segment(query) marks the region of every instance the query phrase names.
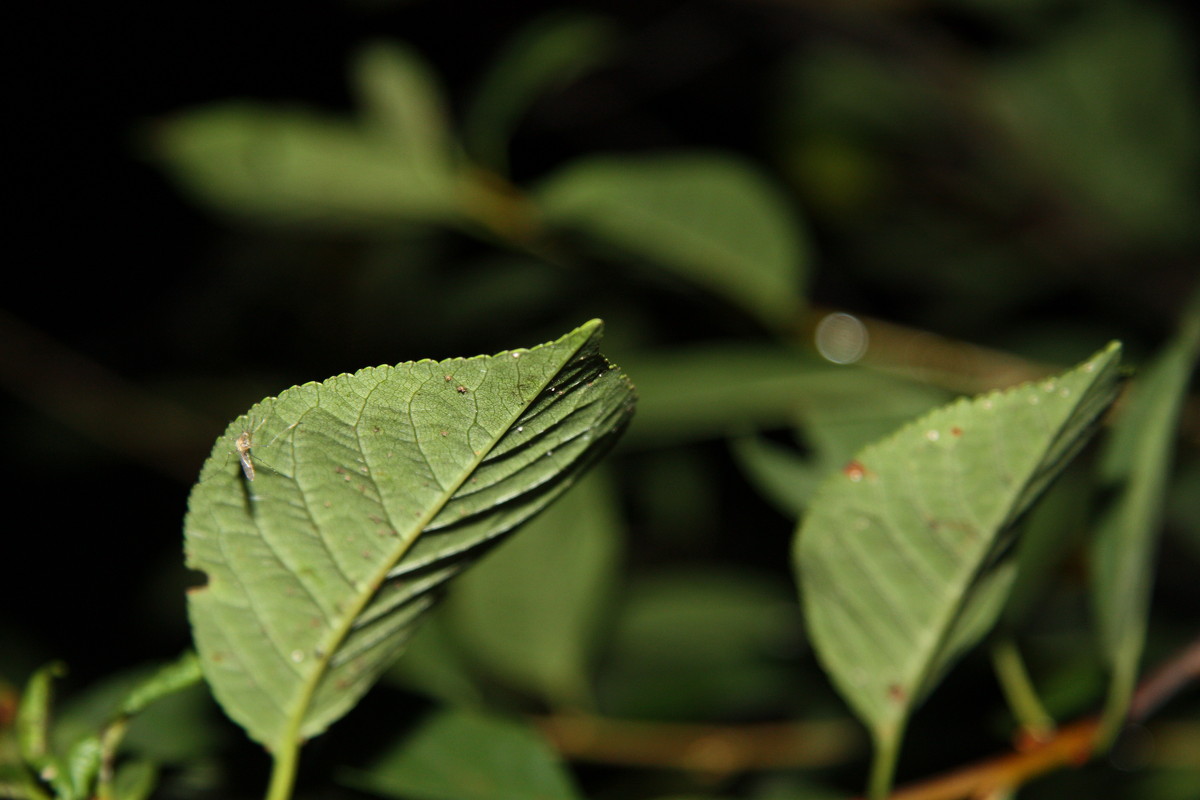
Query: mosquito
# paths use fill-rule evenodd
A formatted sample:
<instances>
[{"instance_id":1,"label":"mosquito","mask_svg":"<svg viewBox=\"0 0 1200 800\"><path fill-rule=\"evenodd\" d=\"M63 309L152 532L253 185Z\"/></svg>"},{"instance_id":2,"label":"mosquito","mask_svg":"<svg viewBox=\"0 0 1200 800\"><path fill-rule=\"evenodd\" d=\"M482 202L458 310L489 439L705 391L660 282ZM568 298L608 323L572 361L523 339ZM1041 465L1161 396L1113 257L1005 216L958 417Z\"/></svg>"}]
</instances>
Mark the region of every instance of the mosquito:
<instances>
[{"instance_id":1,"label":"mosquito","mask_svg":"<svg viewBox=\"0 0 1200 800\"><path fill-rule=\"evenodd\" d=\"M256 476L255 468L252 451L252 440L254 433L267 420L265 420L257 425L251 424L250 428L243 430L236 438L234 444L244 476L249 481L254 481ZM283 435L294 428L299 424L299 419L282 430L263 447L270 447Z\"/></svg>"},{"instance_id":2,"label":"mosquito","mask_svg":"<svg viewBox=\"0 0 1200 800\"><path fill-rule=\"evenodd\" d=\"M255 478L255 468L251 456L251 432L245 429L235 440L235 445L243 472L248 481L253 481Z\"/></svg>"}]
</instances>

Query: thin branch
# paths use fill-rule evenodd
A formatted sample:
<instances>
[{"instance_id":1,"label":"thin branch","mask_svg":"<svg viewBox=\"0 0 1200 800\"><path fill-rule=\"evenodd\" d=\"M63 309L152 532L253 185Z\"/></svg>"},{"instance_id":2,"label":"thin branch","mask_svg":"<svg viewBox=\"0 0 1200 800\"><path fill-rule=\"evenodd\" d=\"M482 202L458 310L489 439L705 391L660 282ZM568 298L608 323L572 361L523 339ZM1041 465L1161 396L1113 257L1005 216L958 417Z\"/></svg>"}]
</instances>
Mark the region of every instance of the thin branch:
<instances>
[{"instance_id":1,"label":"thin branch","mask_svg":"<svg viewBox=\"0 0 1200 800\"><path fill-rule=\"evenodd\" d=\"M838 720L740 725L711 725L619 720L580 714L553 714L533 719L544 735L563 756L574 761L695 771L719 777L757 770L837 766L857 757L866 743L859 727L848 720ZM1060 728L1051 737L1040 741L1027 737L1012 751L894 791L889 800L960 800L967 798L998 797L1042 774L1064 767L1082 766L1092 757L1099 729L1099 717L1094 716ZM1200 679L1200 636L1144 679L1135 693L1130 720L1138 723L1186 686Z\"/></svg>"},{"instance_id":2,"label":"thin branch","mask_svg":"<svg viewBox=\"0 0 1200 800\"><path fill-rule=\"evenodd\" d=\"M890 800L959 800L984 796L1007 787L1020 786L1037 776L1064 766L1080 766L1089 760L1099 727L1098 718L1093 718L1058 729L1052 740L1034 744L1027 750L992 758L954 771L945 775L902 788L890 795Z\"/></svg>"},{"instance_id":3,"label":"thin branch","mask_svg":"<svg viewBox=\"0 0 1200 800\"><path fill-rule=\"evenodd\" d=\"M618 720L585 715L555 714L536 718L535 722L554 747L568 759L588 762L697 771L719 776L754 770L789 768L811 768L841 764L861 752L865 744L860 728L847 720L838 720L738 725L714 725Z\"/></svg>"},{"instance_id":4,"label":"thin branch","mask_svg":"<svg viewBox=\"0 0 1200 800\"><path fill-rule=\"evenodd\" d=\"M858 365L965 394L976 394L1039 379L1059 372L1061 367L1037 363L1011 354L871 317L854 315L863 328L869 343ZM810 311L800 334L806 342L812 342L817 324L833 309L814 307Z\"/></svg>"},{"instance_id":5,"label":"thin branch","mask_svg":"<svg viewBox=\"0 0 1200 800\"><path fill-rule=\"evenodd\" d=\"M1129 712L1129 719L1133 722L1142 722L1171 697L1178 693L1186 684L1200 680L1200 635L1192 643L1174 656L1161 664L1147 677L1142 680L1134 693Z\"/></svg>"},{"instance_id":6,"label":"thin branch","mask_svg":"<svg viewBox=\"0 0 1200 800\"><path fill-rule=\"evenodd\" d=\"M975 763L942 776L910 785L894 792L889 800L959 800L983 797L1008 789L1019 787L1040 775L1062 767L1083 765L1091 758L1100 728L1100 716L1094 716L1059 729L1052 738L1042 741L1028 741L1014 752ZM1166 661L1138 685L1129 721L1140 722L1188 684L1200 678L1200 637Z\"/></svg>"}]
</instances>

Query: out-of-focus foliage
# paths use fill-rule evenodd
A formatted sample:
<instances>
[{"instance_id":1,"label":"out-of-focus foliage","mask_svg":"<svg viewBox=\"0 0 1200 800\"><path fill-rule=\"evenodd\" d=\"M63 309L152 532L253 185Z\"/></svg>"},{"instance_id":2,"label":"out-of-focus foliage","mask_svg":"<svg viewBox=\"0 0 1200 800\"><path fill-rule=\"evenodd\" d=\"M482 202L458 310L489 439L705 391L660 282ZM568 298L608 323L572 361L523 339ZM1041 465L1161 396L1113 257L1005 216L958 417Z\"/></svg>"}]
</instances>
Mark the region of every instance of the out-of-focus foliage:
<instances>
[{"instance_id":1,"label":"out-of-focus foliage","mask_svg":"<svg viewBox=\"0 0 1200 800\"><path fill-rule=\"evenodd\" d=\"M107 685L98 677L176 652L187 640L177 534L186 491L223 420L277 388L372 364L482 352L552 338L585 318L605 318L609 354L639 385L639 414L603 472L478 566L414 639L404 659L314 752L309 775L386 793L382 781L417 770L407 749L458 737L454 716L405 733L428 705L475 708L465 726L503 725L537 781L567 797L801 800L861 792L869 753L850 736L818 754L783 736L743 738L756 723L853 721L808 647L789 567L792 533L820 483L864 446L951 399L1057 373L1113 339L1124 341L1132 388L1098 435L1105 458L1087 449L1017 525L1015 578L994 639L969 652L913 715L900 762L901 782L949 770L1004 750L1020 727L1123 708L1122 692L1195 636L1196 571L1200 568L1200 415L1183 343L1200 274L1200 121L1190 3L1067 0L865 0L853 3L590 4L586 11L375 2L194 18L164 7L159 36L124 42L88 30L91 46L70 69L80 92L47 91L35 138L49 141L27 204L55 223L30 249L29 281L0 300L0 377L20 401L5 407L8 487L34 517L11 525L10 540L28 530L28 554L4 558L0 699L17 696L38 665L65 656L59 758L108 719L80 711ZM116 796L177 798L255 796L260 766L199 694L173 696L187 732L159 729L154 704L132 720L117 759ZM1028 782L1019 796L1175 800L1196 795L1195 693L1174 698L1145 724L1156 745L1091 763ZM557 740L573 779L519 730L522 716L582 725L615 717L650 726L642 747L662 769L629 766L602 737ZM845 359L816 341L829 311L853 314L865 347ZM987 651L1020 655L1000 693ZM25 781L0 742L0 793ZM35 500L50 485L63 498L49 518ZM80 748L77 774L95 774L95 752Z\"/></svg>"}]
</instances>

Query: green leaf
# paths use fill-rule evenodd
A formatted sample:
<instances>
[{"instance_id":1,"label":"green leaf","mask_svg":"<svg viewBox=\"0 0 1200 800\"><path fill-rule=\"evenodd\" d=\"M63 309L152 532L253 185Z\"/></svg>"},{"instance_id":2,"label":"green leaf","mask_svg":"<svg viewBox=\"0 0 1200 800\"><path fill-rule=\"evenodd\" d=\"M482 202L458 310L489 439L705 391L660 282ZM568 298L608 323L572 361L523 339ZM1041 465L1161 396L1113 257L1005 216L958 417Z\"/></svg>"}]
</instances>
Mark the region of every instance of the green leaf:
<instances>
[{"instance_id":1,"label":"green leaf","mask_svg":"<svg viewBox=\"0 0 1200 800\"><path fill-rule=\"evenodd\" d=\"M788 587L757 572L692 568L687 570L657 571L634 581L627 592L606 653L601 687L605 712L618 716L657 719L671 718L691 720L749 716L778 712L782 698L789 698L795 683L794 666L782 656L798 649L799 613Z\"/></svg>"},{"instance_id":2,"label":"green leaf","mask_svg":"<svg viewBox=\"0 0 1200 800\"><path fill-rule=\"evenodd\" d=\"M361 111L367 130L405 162L429 185L438 186L451 172L452 139L447 127L448 118L435 77L427 65L411 50L393 43L377 42L366 47L356 56L353 68L354 83L360 99Z\"/></svg>"},{"instance_id":3,"label":"green leaf","mask_svg":"<svg viewBox=\"0 0 1200 800\"><path fill-rule=\"evenodd\" d=\"M816 425L834 427L838 435L830 434L831 445L876 429L886 419L896 424L947 399L946 392L858 367L834 365L788 348L717 344L676 349L666 353L646 353L626 359L631 372L639 375L639 423L629 434L639 442L660 445L706 438L717 438L748 429L791 426L798 420L813 419Z\"/></svg>"},{"instance_id":4,"label":"green leaf","mask_svg":"<svg viewBox=\"0 0 1200 800\"><path fill-rule=\"evenodd\" d=\"M1015 573L1005 532L1085 442L1116 391L1119 344L1113 343L1085 363L1057 378L944 406L867 449L820 487L797 535L794 558L813 646L838 689L872 731L878 748L872 794L884 792L907 717L958 655L982 636L998 616Z\"/></svg>"},{"instance_id":5,"label":"green leaf","mask_svg":"<svg viewBox=\"0 0 1200 800\"><path fill-rule=\"evenodd\" d=\"M17 749L22 762L30 769L16 776L25 783L31 796L35 797L40 790L34 775L55 789L58 800L72 800L75 796L64 762L52 751L50 729L53 694L53 681L66 673L65 665L60 662L52 662L35 671L28 680L18 706L14 723Z\"/></svg>"},{"instance_id":6,"label":"green leaf","mask_svg":"<svg viewBox=\"0 0 1200 800\"><path fill-rule=\"evenodd\" d=\"M149 668L140 667L123 672L93 684L63 703L55 723L54 738L60 750L102 730L102 740L108 753L132 751L157 761L168 760L178 764L198 757L204 750L213 748L213 734L204 725L207 714L211 712L211 704L196 655L189 651L175 661Z\"/></svg>"},{"instance_id":7,"label":"green leaf","mask_svg":"<svg viewBox=\"0 0 1200 800\"><path fill-rule=\"evenodd\" d=\"M576 800L580 797L566 771L543 739L527 727L513 722L465 711L443 711L424 723L366 771L347 771L345 782L375 794L407 800Z\"/></svg>"},{"instance_id":8,"label":"green leaf","mask_svg":"<svg viewBox=\"0 0 1200 800\"><path fill-rule=\"evenodd\" d=\"M773 443L759 436L742 436L731 440L733 453L744 473L761 493L785 514L797 519L825 477L847 462L858 449L933 407L938 396L935 390L922 391L889 377L863 372L856 376L853 368L835 368L829 372L829 384L805 397L795 415L800 417L798 427L809 453L802 456L796 449ZM863 396L836 399L837 382L873 377L878 389Z\"/></svg>"},{"instance_id":9,"label":"green leaf","mask_svg":"<svg viewBox=\"0 0 1200 800\"><path fill-rule=\"evenodd\" d=\"M1191 41L1181 34L1180 20L1148 3L1093 3L1039 48L1021 48L994 69L992 77L995 111L1017 144L1024 146L1032 166L1053 175L1076 202L1093 206L1127 235L1186 242L1194 233L1200 211L1196 202L1193 176L1200 157L1200 116L1195 105Z\"/></svg>"},{"instance_id":10,"label":"green leaf","mask_svg":"<svg viewBox=\"0 0 1200 800\"><path fill-rule=\"evenodd\" d=\"M277 757L322 731L352 706L401 650L423 612L432 605L444 584L509 532L553 501L617 438L635 405L632 384L598 353L602 324L596 319L550 344L489 357L413 362L368 369L293 388L257 404L218 440L191 495L185 524L187 565L207 573L208 584L189 593L189 615L205 675L226 712Z\"/></svg>"},{"instance_id":11,"label":"green leaf","mask_svg":"<svg viewBox=\"0 0 1200 800\"><path fill-rule=\"evenodd\" d=\"M742 472L766 499L770 500L775 507L793 519L798 517L824 476L828 472L818 460L800 455L795 449L774 443L758 435L749 435L731 439L731 450Z\"/></svg>"},{"instance_id":12,"label":"green leaf","mask_svg":"<svg viewBox=\"0 0 1200 800\"><path fill-rule=\"evenodd\" d=\"M384 677L385 681L422 694L443 704L458 707L477 708L483 705L483 691L462 650L451 635L445 619L446 605L433 611L415 633L405 650L404 656L389 669Z\"/></svg>"},{"instance_id":13,"label":"green leaf","mask_svg":"<svg viewBox=\"0 0 1200 800\"><path fill-rule=\"evenodd\" d=\"M770 325L782 325L801 311L807 254L799 223L781 193L752 167L734 158L713 153L645 157L594 157L579 161L551 176L535 193L546 223L554 227L579 231L639 259L646 259L740 306Z\"/></svg>"},{"instance_id":14,"label":"green leaf","mask_svg":"<svg viewBox=\"0 0 1200 800\"><path fill-rule=\"evenodd\" d=\"M1200 349L1200 293L1196 294L1185 314L1181 331L1133 385L1130 398L1108 444L1103 463L1105 479L1121 489L1118 498L1099 522L1092 552L1092 591L1103 653L1112 673L1104 721L1104 737L1115 737L1129 708L1145 638L1155 550L1163 514L1167 481L1181 409Z\"/></svg>"},{"instance_id":15,"label":"green leaf","mask_svg":"<svg viewBox=\"0 0 1200 800\"><path fill-rule=\"evenodd\" d=\"M128 716L138 714L151 704L176 693L199 682L202 678L199 661L194 652L187 652L177 660L164 665L150 674L131 689L120 705L119 713Z\"/></svg>"},{"instance_id":16,"label":"green leaf","mask_svg":"<svg viewBox=\"0 0 1200 800\"><path fill-rule=\"evenodd\" d=\"M597 15L569 12L548 15L535 21L518 33L496 58L480 84L464 114L463 133L466 148L479 163L503 172L507 172L508 142L521 117L539 96L558 89L599 63L607 53L613 36L612 25Z\"/></svg>"},{"instance_id":17,"label":"green leaf","mask_svg":"<svg viewBox=\"0 0 1200 800\"><path fill-rule=\"evenodd\" d=\"M156 155L181 186L202 201L222 211L281 222L323 226L332 229L378 230L406 222L454 221L459 217L461 188L437 88L426 67L411 52L393 45L375 44L360 54L355 68L357 88L362 99L364 122L357 123L304 111L247 103L224 103L184 113L160 123L154 140Z\"/></svg>"},{"instance_id":18,"label":"green leaf","mask_svg":"<svg viewBox=\"0 0 1200 800\"><path fill-rule=\"evenodd\" d=\"M622 536L612 489L603 474L593 473L486 561L462 579L447 603L457 639L498 678L521 690L535 694L554 707L590 707L589 668L608 601L614 593Z\"/></svg>"},{"instance_id":19,"label":"green leaf","mask_svg":"<svg viewBox=\"0 0 1200 800\"><path fill-rule=\"evenodd\" d=\"M114 782L113 793L114 800L148 800L157 786L158 776L158 771L152 763L144 761L132 761L123 764L118 768Z\"/></svg>"},{"instance_id":20,"label":"green leaf","mask_svg":"<svg viewBox=\"0 0 1200 800\"><path fill-rule=\"evenodd\" d=\"M72 789L72 796L80 798L88 798L92 796L92 790L100 770L104 747L98 735L83 737L71 747L65 759L67 779Z\"/></svg>"},{"instance_id":21,"label":"green leaf","mask_svg":"<svg viewBox=\"0 0 1200 800\"><path fill-rule=\"evenodd\" d=\"M50 754L50 738L49 731L54 679L65 675L67 668L60 662L52 662L35 671L28 681L20 701L14 725L16 732L18 749L23 760L37 767L39 761Z\"/></svg>"}]
</instances>

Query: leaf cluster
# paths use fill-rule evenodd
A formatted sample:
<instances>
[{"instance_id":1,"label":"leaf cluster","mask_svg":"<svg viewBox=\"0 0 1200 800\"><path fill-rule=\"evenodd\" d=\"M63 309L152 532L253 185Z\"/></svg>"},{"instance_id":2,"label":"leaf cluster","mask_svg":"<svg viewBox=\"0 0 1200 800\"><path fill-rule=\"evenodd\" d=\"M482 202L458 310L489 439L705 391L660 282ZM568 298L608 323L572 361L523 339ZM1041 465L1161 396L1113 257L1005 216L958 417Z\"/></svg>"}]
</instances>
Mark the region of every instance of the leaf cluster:
<instances>
[{"instance_id":1,"label":"leaf cluster","mask_svg":"<svg viewBox=\"0 0 1200 800\"><path fill-rule=\"evenodd\" d=\"M177 112L142 130L145 155L223 238L208 254L160 340L175 353L205 353L221 374L169 374L156 390L194 415L105 398L137 435L104 435L77 403L45 402L106 445L193 478L198 460L163 457L171 442L208 453L184 521L188 568L166 587L199 651L163 668L135 669L50 702L59 666L39 668L15 635L0 651L0 794L33 798L253 796L261 782L261 756L241 743L241 727L275 762L268 797L500 799L793 800L843 796L958 768L972 781L958 796L1184 798L1196 791L1194 702L1167 693L1160 725L1140 681L1195 636L1197 416L1190 392L1200 341L1200 299L1194 296L1200 127L1184 38L1169 9L1124 2L945 2L910 12L823 8L741 11L737 27L709 8L653 26L622 15L551 14L519 27L464 80L452 55L400 25L358 47L350 60L350 110L239 99ZM178 507L145 540L168 540L176 571ZM764 72L738 73L730 53L772 53ZM1159 747L1129 745L1129 724L1144 725ZM709 58L738 79L732 94L705 68ZM280 389L366 362L386 365ZM974 763L1014 742L1012 759Z\"/></svg>"}]
</instances>

